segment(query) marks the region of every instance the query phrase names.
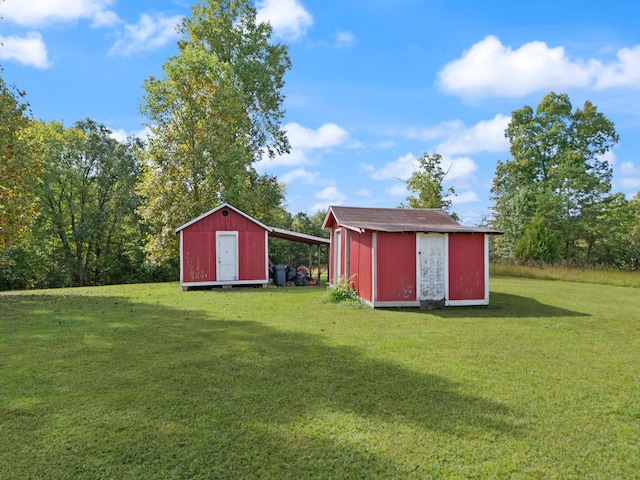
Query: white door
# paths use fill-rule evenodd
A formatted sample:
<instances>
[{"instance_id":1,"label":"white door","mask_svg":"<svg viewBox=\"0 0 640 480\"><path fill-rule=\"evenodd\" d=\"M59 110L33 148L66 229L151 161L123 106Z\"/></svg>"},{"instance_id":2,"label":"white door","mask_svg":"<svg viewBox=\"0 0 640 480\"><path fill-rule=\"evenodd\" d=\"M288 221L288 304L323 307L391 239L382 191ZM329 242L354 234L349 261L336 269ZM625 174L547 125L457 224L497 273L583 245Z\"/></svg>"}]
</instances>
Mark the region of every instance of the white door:
<instances>
[{"instance_id":1,"label":"white door","mask_svg":"<svg viewBox=\"0 0 640 480\"><path fill-rule=\"evenodd\" d=\"M339 285L341 282L342 270L341 272L342 254L342 238L341 240L342 233L340 229L334 230L334 236L332 244L334 250L333 273L333 281L334 285Z\"/></svg>"},{"instance_id":2,"label":"white door","mask_svg":"<svg viewBox=\"0 0 640 480\"><path fill-rule=\"evenodd\" d=\"M439 234L418 234L418 255L419 295L419 300L424 301L441 301L445 299L445 235Z\"/></svg>"},{"instance_id":3,"label":"white door","mask_svg":"<svg viewBox=\"0 0 640 480\"><path fill-rule=\"evenodd\" d=\"M216 237L217 267L217 281L221 282L226 281L234 281L238 280L238 237L237 232L217 232Z\"/></svg>"}]
</instances>

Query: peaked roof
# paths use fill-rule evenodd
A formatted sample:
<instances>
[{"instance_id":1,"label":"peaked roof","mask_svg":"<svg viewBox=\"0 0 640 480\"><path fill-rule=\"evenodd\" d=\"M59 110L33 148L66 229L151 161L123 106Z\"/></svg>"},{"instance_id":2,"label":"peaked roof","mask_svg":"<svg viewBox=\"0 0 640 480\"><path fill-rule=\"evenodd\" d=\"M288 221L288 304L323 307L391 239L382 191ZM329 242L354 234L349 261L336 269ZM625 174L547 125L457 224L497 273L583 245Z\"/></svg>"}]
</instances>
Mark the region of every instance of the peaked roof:
<instances>
[{"instance_id":1,"label":"peaked roof","mask_svg":"<svg viewBox=\"0 0 640 480\"><path fill-rule=\"evenodd\" d=\"M327 229L332 216L340 226L361 232L367 230L389 232L425 232L448 233L460 232L465 233L481 233L500 234L500 231L481 228L462 226L442 209L379 208L371 208L336 206L330 206L322 226Z\"/></svg>"},{"instance_id":2,"label":"peaked roof","mask_svg":"<svg viewBox=\"0 0 640 480\"><path fill-rule=\"evenodd\" d=\"M233 206L227 203L222 203L222 204L211 210L197 217L174 230L176 234L191 225L216 212L224 208L232 210L258 225L266 230L270 236L298 242L316 245L325 244L330 244L330 240L328 239L277 228L268 226L264 224Z\"/></svg>"},{"instance_id":3,"label":"peaked roof","mask_svg":"<svg viewBox=\"0 0 640 480\"><path fill-rule=\"evenodd\" d=\"M270 230L270 228L249 215L245 213L233 206L227 203L223 203L211 210L195 218L175 229L175 233L177 233L191 225L197 222L221 209L226 208L230 209L243 216L252 222L255 223L266 230Z\"/></svg>"}]
</instances>

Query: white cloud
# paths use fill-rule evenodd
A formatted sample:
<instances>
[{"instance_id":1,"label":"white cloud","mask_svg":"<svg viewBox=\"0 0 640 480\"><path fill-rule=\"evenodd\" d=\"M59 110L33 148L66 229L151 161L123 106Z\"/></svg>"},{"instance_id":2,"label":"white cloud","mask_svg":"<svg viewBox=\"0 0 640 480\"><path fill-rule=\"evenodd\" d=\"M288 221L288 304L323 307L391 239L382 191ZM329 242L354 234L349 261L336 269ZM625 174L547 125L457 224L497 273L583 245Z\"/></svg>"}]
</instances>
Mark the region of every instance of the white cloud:
<instances>
[{"instance_id":1,"label":"white cloud","mask_svg":"<svg viewBox=\"0 0 640 480\"><path fill-rule=\"evenodd\" d=\"M130 137L137 137L142 140L146 140L153 134L148 126L136 132L132 133L122 129L111 130L110 137L120 142L124 142Z\"/></svg>"},{"instance_id":2,"label":"white cloud","mask_svg":"<svg viewBox=\"0 0 640 480\"><path fill-rule=\"evenodd\" d=\"M111 130L110 137L120 142L124 142L129 136L128 132L127 132L123 129L118 129L116 130Z\"/></svg>"},{"instance_id":3,"label":"white cloud","mask_svg":"<svg viewBox=\"0 0 640 480\"><path fill-rule=\"evenodd\" d=\"M360 188L356 193L358 196L365 197L370 197L372 196L372 192L368 189L364 188Z\"/></svg>"},{"instance_id":4,"label":"white cloud","mask_svg":"<svg viewBox=\"0 0 640 480\"><path fill-rule=\"evenodd\" d=\"M623 189L632 190L640 189L640 167L635 166L633 162L628 161L620 164L619 169L620 173L622 177L619 181L620 185Z\"/></svg>"},{"instance_id":5,"label":"white cloud","mask_svg":"<svg viewBox=\"0 0 640 480\"><path fill-rule=\"evenodd\" d=\"M321 200L329 200L341 202L347 197L340 192L335 186L328 186L316 193L314 197Z\"/></svg>"},{"instance_id":6,"label":"white cloud","mask_svg":"<svg viewBox=\"0 0 640 480\"><path fill-rule=\"evenodd\" d=\"M451 203L457 205L467 203L477 202L481 201L479 197L475 192L471 191L464 192L458 193L454 196L450 197Z\"/></svg>"},{"instance_id":7,"label":"white cloud","mask_svg":"<svg viewBox=\"0 0 640 480\"><path fill-rule=\"evenodd\" d=\"M305 127L297 123L293 122L282 127L287 133L291 148L291 152L286 155L278 156L272 159L264 158L259 165L264 168L281 165L297 165L313 163L313 156L315 152L329 149L340 146L345 145L349 136L348 132L336 124L330 123L325 124L315 130L310 128Z\"/></svg>"},{"instance_id":8,"label":"white cloud","mask_svg":"<svg viewBox=\"0 0 640 480\"><path fill-rule=\"evenodd\" d=\"M628 161L620 164L620 173L626 176L636 176L640 177L640 167L636 167L634 163L630 161Z\"/></svg>"},{"instance_id":9,"label":"white cloud","mask_svg":"<svg viewBox=\"0 0 640 480\"><path fill-rule=\"evenodd\" d=\"M463 128L450 131L444 140L436 146L436 151L444 155L450 155L474 153L479 152L491 152L508 151L509 147L509 143L504 134L505 130L512 117L498 114L493 119L481 121L469 128Z\"/></svg>"},{"instance_id":10,"label":"white cloud","mask_svg":"<svg viewBox=\"0 0 640 480\"><path fill-rule=\"evenodd\" d=\"M442 155L452 155L482 152L492 152L509 151L509 142L505 137L504 132L512 117L497 113L493 119L481 121L470 127L465 126L463 122L458 120L443 122L435 127L421 129L413 128L406 131L404 135L412 139L429 140L442 140L436 145L434 150Z\"/></svg>"},{"instance_id":11,"label":"white cloud","mask_svg":"<svg viewBox=\"0 0 640 480\"><path fill-rule=\"evenodd\" d=\"M319 210L326 211L330 205L340 205L347 197L343 194L334 186L329 186L317 192L314 196L317 199L321 201L316 203L308 210L315 212Z\"/></svg>"},{"instance_id":12,"label":"white cloud","mask_svg":"<svg viewBox=\"0 0 640 480\"><path fill-rule=\"evenodd\" d=\"M352 46L355 42L355 37L352 33L343 31L336 32L336 46L343 48L347 48Z\"/></svg>"},{"instance_id":13,"label":"white cloud","mask_svg":"<svg viewBox=\"0 0 640 480\"><path fill-rule=\"evenodd\" d=\"M412 174L418 167L418 159L411 153L410 153L391 162L388 162L379 169L369 164L361 164L361 169L369 174L375 180L389 180L396 179L404 182L409 179ZM441 168L446 173L445 182L450 183L454 180L463 180L469 178L478 168L477 164L469 157L460 157L454 158L446 156L442 156Z\"/></svg>"},{"instance_id":14,"label":"white cloud","mask_svg":"<svg viewBox=\"0 0 640 480\"><path fill-rule=\"evenodd\" d=\"M630 48L625 48L618 51L617 56L618 61L604 66L597 79L596 83L596 87L600 89L620 87L631 87L640 88L640 44Z\"/></svg>"},{"instance_id":15,"label":"white cloud","mask_svg":"<svg viewBox=\"0 0 640 480\"><path fill-rule=\"evenodd\" d=\"M362 169L369 172L374 180L381 180L398 179L405 180L409 178L414 170L418 167L417 159L413 153L409 153L391 162L388 162L380 168L378 169L371 165L367 164L360 165Z\"/></svg>"},{"instance_id":16,"label":"white cloud","mask_svg":"<svg viewBox=\"0 0 640 480\"><path fill-rule=\"evenodd\" d=\"M612 166L616 165L617 159L616 154L611 150L610 150L601 155L598 157L599 159L605 161L611 165Z\"/></svg>"},{"instance_id":17,"label":"white cloud","mask_svg":"<svg viewBox=\"0 0 640 480\"><path fill-rule=\"evenodd\" d=\"M308 153L302 150L299 150L292 148L289 154L282 155L272 158L264 157L257 165L257 169L262 170L272 167L281 166L294 166L313 163Z\"/></svg>"},{"instance_id":18,"label":"white cloud","mask_svg":"<svg viewBox=\"0 0 640 480\"><path fill-rule=\"evenodd\" d=\"M446 173L445 181L451 182L453 180L465 179L471 176L478 168L478 167L474 160L468 157L460 157L452 159L443 156L442 168Z\"/></svg>"},{"instance_id":19,"label":"white cloud","mask_svg":"<svg viewBox=\"0 0 640 480\"><path fill-rule=\"evenodd\" d=\"M177 26L182 19L182 16L176 16L166 17L161 14L153 16L146 14L141 14L138 23L131 25L125 25L124 31L108 52L111 55L116 55L129 56L137 52L151 50L159 48L178 37Z\"/></svg>"},{"instance_id":20,"label":"white cloud","mask_svg":"<svg viewBox=\"0 0 640 480\"><path fill-rule=\"evenodd\" d=\"M348 132L342 128L335 124L331 123L324 124L316 130L301 126L300 124L293 122L288 124L284 127L291 144L294 148L307 149L329 148L343 144L346 140L348 136Z\"/></svg>"},{"instance_id":21,"label":"white cloud","mask_svg":"<svg viewBox=\"0 0 640 480\"><path fill-rule=\"evenodd\" d=\"M119 21L117 15L109 9L116 0L9 0L0 3L0 14L4 19L22 26L41 26L51 23L75 21L79 19L91 19L94 26L107 26L112 25Z\"/></svg>"},{"instance_id":22,"label":"white cloud","mask_svg":"<svg viewBox=\"0 0 640 480\"><path fill-rule=\"evenodd\" d=\"M578 88L601 89L619 87L640 88L640 46L618 50L616 61L606 64L596 59L583 60L570 58L562 46L551 48L545 42L535 41L527 43L516 49L503 45L497 37L489 36L474 45L459 58L445 65L438 74L438 84L444 91L468 98L491 97L518 97L541 91L560 90L572 87Z\"/></svg>"},{"instance_id":23,"label":"white cloud","mask_svg":"<svg viewBox=\"0 0 640 480\"><path fill-rule=\"evenodd\" d=\"M290 40L297 40L306 34L307 29L313 24L313 18L299 0L261 0L256 3L257 13L256 21L261 22L268 22L272 25L274 33L276 36Z\"/></svg>"},{"instance_id":24,"label":"white cloud","mask_svg":"<svg viewBox=\"0 0 640 480\"><path fill-rule=\"evenodd\" d=\"M48 58L46 47L39 32L29 32L25 37L15 36L8 37L0 36L0 59L16 61L24 65L31 66L42 69L50 68L51 64Z\"/></svg>"},{"instance_id":25,"label":"white cloud","mask_svg":"<svg viewBox=\"0 0 640 480\"><path fill-rule=\"evenodd\" d=\"M311 184L316 182L320 174L317 172L310 172L302 168L298 168L287 173L281 176L279 176L279 180L285 183L291 183L298 180L306 184Z\"/></svg>"},{"instance_id":26,"label":"white cloud","mask_svg":"<svg viewBox=\"0 0 640 480\"><path fill-rule=\"evenodd\" d=\"M398 183L385 190L385 194L392 197L400 197L405 198L409 195L409 191L407 189L405 184L403 183Z\"/></svg>"},{"instance_id":27,"label":"white cloud","mask_svg":"<svg viewBox=\"0 0 640 480\"><path fill-rule=\"evenodd\" d=\"M117 14L112 11L97 11L93 16L93 21L92 26L97 28L98 27L107 27L115 25L121 21Z\"/></svg>"}]
</instances>

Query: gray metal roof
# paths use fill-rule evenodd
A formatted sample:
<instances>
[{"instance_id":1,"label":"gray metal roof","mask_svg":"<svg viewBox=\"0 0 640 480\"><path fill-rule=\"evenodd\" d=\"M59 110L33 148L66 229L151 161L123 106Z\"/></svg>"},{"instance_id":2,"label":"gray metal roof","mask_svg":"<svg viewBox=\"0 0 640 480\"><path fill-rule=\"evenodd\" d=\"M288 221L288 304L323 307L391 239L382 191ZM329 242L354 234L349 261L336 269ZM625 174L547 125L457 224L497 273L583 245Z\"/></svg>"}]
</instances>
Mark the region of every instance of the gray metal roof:
<instances>
[{"instance_id":1,"label":"gray metal roof","mask_svg":"<svg viewBox=\"0 0 640 480\"><path fill-rule=\"evenodd\" d=\"M461 225L442 209L379 208L348 207L342 206L330 206L323 225L326 229L330 217L333 216L338 224L344 227L359 231L366 230L388 232L399 232L472 233L502 234L500 231L475 227L469 227Z\"/></svg>"},{"instance_id":2,"label":"gray metal roof","mask_svg":"<svg viewBox=\"0 0 640 480\"><path fill-rule=\"evenodd\" d=\"M274 227L269 227L268 234L270 236L287 240L315 245L330 245L330 239L319 237L292 231L282 229Z\"/></svg>"}]
</instances>

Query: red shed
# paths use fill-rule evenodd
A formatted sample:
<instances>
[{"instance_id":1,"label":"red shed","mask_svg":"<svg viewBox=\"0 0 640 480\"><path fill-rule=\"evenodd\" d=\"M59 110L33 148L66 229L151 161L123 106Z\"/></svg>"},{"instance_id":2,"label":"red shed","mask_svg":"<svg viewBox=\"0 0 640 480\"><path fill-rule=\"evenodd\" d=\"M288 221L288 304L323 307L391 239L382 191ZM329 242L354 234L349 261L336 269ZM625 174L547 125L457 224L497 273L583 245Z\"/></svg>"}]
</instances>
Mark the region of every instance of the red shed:
<instances>
[{"instance_id":1,"label":"red shed","mask_svg":"<svg viewBox=\"0 0 640 480\"><path fill-rule=\"evenodd\" d=\"M494 230L462 226L442 209L367 208L333 206L328 211L322 227L331 229L331 244L329 258L330 284L336 284L348 278L362 302L373 307L410 307L434 305L458 306L485 305L489 304L488 235L502 233Z\"/></svg>"},{"instance_id":2,"label":"red shed","mask_svg":"<svg viewBox=\"0 0 640 480\"><path fill-rule=\"evenodd\" d=\"M175 230L180 236L180 281L183 288L206 286L269 284L268 248L268 235L314 245L328 244L330 240L267 226L231 205L224 203L210 211L186 223Z\"/></svg>"}]
</instances>

